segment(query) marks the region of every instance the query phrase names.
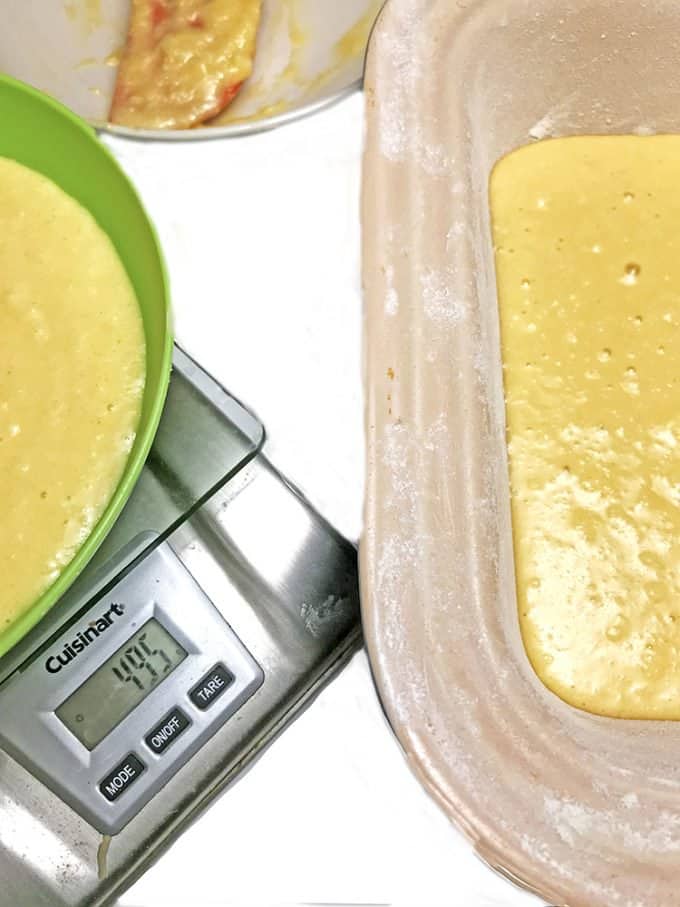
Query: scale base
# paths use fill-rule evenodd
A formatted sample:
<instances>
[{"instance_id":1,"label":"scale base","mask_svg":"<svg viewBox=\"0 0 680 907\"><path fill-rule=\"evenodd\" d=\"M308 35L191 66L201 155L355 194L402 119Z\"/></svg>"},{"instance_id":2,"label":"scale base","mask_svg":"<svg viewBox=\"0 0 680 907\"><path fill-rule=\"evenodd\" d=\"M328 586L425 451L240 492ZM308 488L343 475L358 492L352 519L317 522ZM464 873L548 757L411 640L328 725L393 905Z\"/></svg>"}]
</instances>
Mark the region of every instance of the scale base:
<instances>
[{"instance_id":1,"label":"scale base","mask_svg":"<svg viewBox=\"0 0 680 907\"><path fill-rule=\"evenodd\" d=\"M110 904L126 890L201 811L262 752L351 656L361 643L356 549L333 530L269 463L259 450L262 438L257 421L192 362L178 350L168 406L150 467L156 478L142 481L142 489L171 489L175 505L180 495L184 509L164 502L165 530L150 536L150 547L166 541L264 671L264 683L119 833L106 839L0 748L0 907L80 907ZM143 509L133 496L113 542L68 596L17 650L0 660L0 688L67 618L110 587L110 560L139 528L137 520ZM182 477L179 449L189 444L196 456L205 445L214 455L217 412L223 423L219 430L232 433L239 443L218 445L234 454L221 482L206 493L204 488L186 492L197 473ZM209 436L173 445L173 423L186 432L186 402L193 394L192 415L204 405ZM134 570L133 551L125 568Z\"/></svg>"}]
</instances>

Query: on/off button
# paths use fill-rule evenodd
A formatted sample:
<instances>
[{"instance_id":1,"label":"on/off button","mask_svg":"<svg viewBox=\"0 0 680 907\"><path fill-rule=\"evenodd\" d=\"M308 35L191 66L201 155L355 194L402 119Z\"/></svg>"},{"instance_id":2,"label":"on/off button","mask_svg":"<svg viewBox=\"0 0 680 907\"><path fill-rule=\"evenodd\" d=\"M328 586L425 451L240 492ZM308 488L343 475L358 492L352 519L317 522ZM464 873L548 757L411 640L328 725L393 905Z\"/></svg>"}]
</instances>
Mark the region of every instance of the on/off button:
<instances>
[{"instance_id":1,"label":"on/off button","mask_svg":"<svg viewBox=\"0 0 680 907\"><path fill-rule=\"evenodd\" d=\"M149 732L145 738L145 743L150 750L158 755L162 754L183 732L191 726L191 722L183 711L179 708L175 708L167 714L158 725Z\"/></svg>"},{"instance_id":2,"label":"on/off button","mask_svg":"<svg viewBox=\"0 0 680 907\"><path fill-rule=\"evenodd\" d=\"M189 698L198 709L205 711L222 695L235 680L234 675L221 664L216 664L189 692Z\"/></svg>"}]
</instances>

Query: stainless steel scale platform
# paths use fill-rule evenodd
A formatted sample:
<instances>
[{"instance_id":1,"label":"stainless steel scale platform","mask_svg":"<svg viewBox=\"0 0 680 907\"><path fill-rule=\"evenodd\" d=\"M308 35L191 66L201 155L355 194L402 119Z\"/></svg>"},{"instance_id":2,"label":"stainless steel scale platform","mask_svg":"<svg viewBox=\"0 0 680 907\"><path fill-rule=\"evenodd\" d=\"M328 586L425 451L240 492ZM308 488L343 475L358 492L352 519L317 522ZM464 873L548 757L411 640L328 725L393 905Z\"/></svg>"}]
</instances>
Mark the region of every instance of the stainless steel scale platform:
<instances>
[{"instance_id":1,"label":"stainless steel scale platform","mask_svg":"<svg viewBox=\"0 0 680 907\"><path fill-rule=\"evenodd\" d=\"M356 553L273 468L262 453L263 425L177 347L168 399L152 452L132 497L98 554L72 589L27 638L0 661L0 907L51 907L111 904L300 711L361 643Z\"/></svg>"}]
</instances>

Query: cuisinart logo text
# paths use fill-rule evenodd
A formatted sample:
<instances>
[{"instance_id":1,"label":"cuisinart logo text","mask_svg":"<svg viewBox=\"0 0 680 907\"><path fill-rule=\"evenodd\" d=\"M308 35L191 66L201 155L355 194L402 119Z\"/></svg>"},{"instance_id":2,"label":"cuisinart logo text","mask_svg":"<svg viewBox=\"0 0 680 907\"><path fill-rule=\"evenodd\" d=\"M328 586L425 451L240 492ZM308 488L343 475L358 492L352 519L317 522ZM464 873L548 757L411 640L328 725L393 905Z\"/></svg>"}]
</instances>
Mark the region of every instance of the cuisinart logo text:
<instances>
[{"instance_id":1,"label":"cuisinart logo text","mask_svg":"<svg viewBox=\"0 0 680 907\"><path fill-rule=\"evenodd\" d=\"M65 645L61 652L47 658L45 665L46 670L52 674L58 673L72 661L88 646L114 623L116 617L124 616L125 605L113 603L103 615L89 624L86 629L78 632L75 638Z\"/></svg>"}]
</instances>

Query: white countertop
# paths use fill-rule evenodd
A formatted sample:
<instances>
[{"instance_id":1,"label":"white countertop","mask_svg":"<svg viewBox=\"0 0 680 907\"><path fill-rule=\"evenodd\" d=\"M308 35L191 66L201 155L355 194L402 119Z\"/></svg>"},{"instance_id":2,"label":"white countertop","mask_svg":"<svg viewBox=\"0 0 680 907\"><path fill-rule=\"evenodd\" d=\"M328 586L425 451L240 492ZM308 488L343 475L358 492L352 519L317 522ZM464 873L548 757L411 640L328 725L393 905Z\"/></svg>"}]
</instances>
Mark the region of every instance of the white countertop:
<instances>
[{"instance_id":1,"label":"white countertop","mask_svg":"<svg viewBox=\"0 0 680 907\"><path fill-rule=\"evenodd\" d=\"M276 131L245 138L181 144L140 143L106 140L137 186L158 229L170 269L178 342L262 419L268 431L267 455L338 529L353 540L360 535L363 473L359 193L363 106L358 94L329 110ZM419 907L530 907L538 903L489 871L442 816L411 775L380 711L363 652L359 654L303 715L119 902L119 907L270 907L287 904L413 905Z\"/></svg>"}]
</instances>

